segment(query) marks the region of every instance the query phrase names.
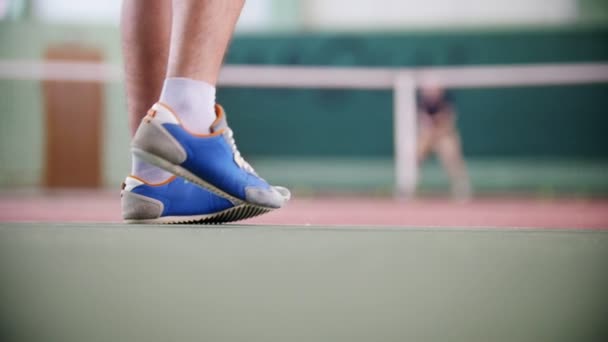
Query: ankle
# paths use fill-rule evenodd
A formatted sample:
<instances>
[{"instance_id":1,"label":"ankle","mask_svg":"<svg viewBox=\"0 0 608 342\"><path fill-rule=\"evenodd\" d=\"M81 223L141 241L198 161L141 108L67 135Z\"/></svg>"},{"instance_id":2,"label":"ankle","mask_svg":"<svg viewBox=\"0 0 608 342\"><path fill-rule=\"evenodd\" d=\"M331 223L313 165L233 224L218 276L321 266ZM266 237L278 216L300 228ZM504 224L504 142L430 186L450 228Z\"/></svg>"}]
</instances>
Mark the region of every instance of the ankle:
<instances>
[{"instance_id":1,"label":"ankle","mask_svg":"<svg viewBox=\"0 0 608 342\"><path fill-rule=\"evenodd\" d=\"M160 99L160 102L164 103L171 107L175 112L184 126L194 133L203 134L208 134L210 131L210 126L216 118L215 109L215 95L216 91L214 86L206 82L185 78L172 77L165 80Z\"/></svg>"}]
</instances>

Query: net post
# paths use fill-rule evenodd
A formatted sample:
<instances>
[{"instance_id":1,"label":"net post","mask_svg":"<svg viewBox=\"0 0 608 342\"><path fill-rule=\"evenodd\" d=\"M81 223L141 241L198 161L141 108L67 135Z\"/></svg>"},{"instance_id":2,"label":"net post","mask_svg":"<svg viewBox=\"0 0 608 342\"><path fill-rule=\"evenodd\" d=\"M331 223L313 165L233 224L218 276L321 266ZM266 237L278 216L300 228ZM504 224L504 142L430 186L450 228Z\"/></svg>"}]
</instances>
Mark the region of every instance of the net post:
<instances>
[{"instance_id":1,"label":"net post","mask_svg":"<svg viewBox=\"0 0 608 342\"><path fill-rule=\"evenodd\" d=\"M394 98L394 116L393 120L394 132L395 186L395 190L394 195L399 198L412 198L415 194L417 183L417 175L418 171L416 151L417 151L417 124L416 101L416 86L414 78L411 73L404 71L397 71L395 77L393 98Z\"/></svg>"}]
</instances>

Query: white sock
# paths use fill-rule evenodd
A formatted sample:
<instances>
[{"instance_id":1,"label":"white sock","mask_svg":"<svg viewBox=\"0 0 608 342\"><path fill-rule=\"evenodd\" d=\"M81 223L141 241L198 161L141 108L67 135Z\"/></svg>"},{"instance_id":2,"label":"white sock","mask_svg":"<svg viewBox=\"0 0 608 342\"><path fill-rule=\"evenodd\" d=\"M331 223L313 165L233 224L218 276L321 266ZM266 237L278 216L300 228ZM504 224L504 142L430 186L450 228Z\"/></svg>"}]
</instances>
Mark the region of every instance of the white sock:
<instances>
[{"instance_id":1,"label":"white sock","mask_svg":"<svg viewBox=\"0 0 608 342\"><path fill-rule=\"evenodd\" d=\"M186 78L172 77L165 79L160 101L170 106L175 112L186 128L194 133L203 134L208 134L210 131L210 127L216 118L215 107L215 98L216 90L214 86L208 83Z\"/></svg>"},{"instance_id":2,"label":"white sock","mask_svg":"<svg viewBox=\"0 0 608 342\"><path fill-rule=\"evenodd\" d=\"M132 154L132 169L131 174L147 182L152 184L156 184L161 183L168 179L173 175L171 173L148 163L136 156L137 155Z\"/></svg>"}]
</instances>

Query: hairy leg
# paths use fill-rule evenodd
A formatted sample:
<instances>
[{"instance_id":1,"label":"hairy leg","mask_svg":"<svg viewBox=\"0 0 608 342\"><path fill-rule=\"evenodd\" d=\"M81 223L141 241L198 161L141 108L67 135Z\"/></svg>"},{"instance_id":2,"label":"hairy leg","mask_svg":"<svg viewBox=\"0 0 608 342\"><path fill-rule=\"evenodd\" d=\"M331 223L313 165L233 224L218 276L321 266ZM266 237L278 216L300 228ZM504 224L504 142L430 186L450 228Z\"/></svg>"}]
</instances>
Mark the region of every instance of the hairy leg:
<instances>
[{"instance_id":1,"label":"hairy leg","mask_svg":"<svg viewBox=\"0 0 608 342\"><path fill-rule=\"evenodd\" d=\"M123 218L138 221L151 219L155 222L187 222L212 219L208 222L226 222L255 216L283 206L290 198L289 190L281 187L273 187L257 176L249 164L241 158L221 108L215 106L215 87L226 50L245 0L173 0L169 3L159 0L129 0L124 6L123 25L128 88L133 113L140 113L139 118L151 104L153 109L139 127L132 142L133 161L131 174L123 185ZM147 196L132 196L131 192L137 188ZM198 186L175 176L185 176ZM205 136L212 132L219 134ZM169 208L176 211L172 215Z\"/></svg>"},{"instance_id":2,"label":"hairy leg","mask_svg":"<svg viewBox=\"0 0 608 342\"><path fill-rule=\"evenodd\" d=\"M214 86L216 85L219 73L225 53L232 36L237 21L244 4L244 0L173 0L173 19L171 35L171 41L167 77L181 77L206 82Z\"/></svg>"},{"instance_id":3,"label":"hairy leg","mask_svg":"<svg viewBox=\"0 0 608 342\"><path fill-rule=\"evenodd\" d=\"M124 0L123 5L121 22L122 38L122 48L124 57L128 112L132 135L147 111L159 98L166 73L168 59L171 30L171 17L172 13L171 0Z\"/></svg>"}]
</instances>

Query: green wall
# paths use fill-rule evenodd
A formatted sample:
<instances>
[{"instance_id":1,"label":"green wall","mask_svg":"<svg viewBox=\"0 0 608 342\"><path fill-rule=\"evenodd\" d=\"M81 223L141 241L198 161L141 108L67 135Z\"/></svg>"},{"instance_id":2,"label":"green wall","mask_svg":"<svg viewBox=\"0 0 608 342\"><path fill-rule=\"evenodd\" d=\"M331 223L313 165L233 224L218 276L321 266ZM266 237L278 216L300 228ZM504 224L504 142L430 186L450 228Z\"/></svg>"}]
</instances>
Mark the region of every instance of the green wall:
<instances>
[{"instance_id":1,"label":"green wall","mask_svg":"<svg viewBox=\"0 0 608 342\"><path fill-rule=\"evenodd\" d=\"M388 91L345 91L223 89L220 93L219 100L227 104L233 128L238 132L240 146L244 153L251 155L339 156L390 156L393 150L392 109L392 94ZM462 90L456 91L454 96L459 113L458 124L461 130L465 152L469 157L528 157L537 156L571 158L608 158L608 145L605 141L605 134L608 129L608 85L590 86ZM259 138L272 134L273 140Z\"/></svg>"},{"instance_id":2,"label":"green wall","mask_svg":"<svg viewBox=\"0 0 608 342\"><path fill-rule=\"evenodd\" d=\"M566 62L608 62L608 27L574 27L482 32L476 31L355 34L351 33L238 35L235 39L227 57L227 63L362 66L410 66ZM228 109L232 126L238 134L239 146L246 155L269 157L277 156L388 157L392 154L392 94L387 91L256 89L220 89L219 99ZM471 157L547 157L608 159L608 144L604 143L608 120L608 84L579 86L456 90L455 95L466 154ZM40 86L37 82L0 80L0 114L3 119L0 125L0 185L37 184L41 176L44 127ZM109 63L120 64L119 31L114 27L92 27L52 26L29 22L0 22L0 59L39 59L48 45L66 42L80 42L101 48ZM129 168L128 144L129 138L126 124L124 91L122 84L107 84L106 89L104 136L104 172L106 184L118 184Z\"/></svg>"},{"instance_id":3,"label":"green wall","mask_svg":"<svg viewBox=\"0 0 608 342\"><path fill-rule=\"evenodd\" d=\"M456 65L517 63L573 62L580 61L606 61L608 57L608 27L592 26L581 27L478 31L474 30L425 32L421 31L406 33L391 32L381 33L311 33L289 34L242 35L235 38L227 57L227 63L267 64L387 66Z\"/></svg>"},{"instance_id":4,"label":"green wall","mask_svg":"<svg viewBox=\"0 0 608 342\"><path fill-rule=\"evenodd\" d=\"M248 36L236 37L227 57L228 63L359 66L431 66L487 64L597 62L608 61L608 29L592 27L480 32L475 31L418 33L322 34ZM220 100L227 104L244 150L249 154L267 155L332 156L388 156L392 154L392 93L388 91L227 89L220 92ZM604 143L604 134L608 126L608 84L596 85L457 90L454 95L460 116L459 123L464 139L465 152L470 156L536 156L608 158L608 144ZM269 128L281 143L259 138L259 134Z\"/></svg>"}]
</instances>

